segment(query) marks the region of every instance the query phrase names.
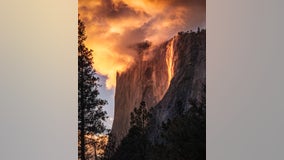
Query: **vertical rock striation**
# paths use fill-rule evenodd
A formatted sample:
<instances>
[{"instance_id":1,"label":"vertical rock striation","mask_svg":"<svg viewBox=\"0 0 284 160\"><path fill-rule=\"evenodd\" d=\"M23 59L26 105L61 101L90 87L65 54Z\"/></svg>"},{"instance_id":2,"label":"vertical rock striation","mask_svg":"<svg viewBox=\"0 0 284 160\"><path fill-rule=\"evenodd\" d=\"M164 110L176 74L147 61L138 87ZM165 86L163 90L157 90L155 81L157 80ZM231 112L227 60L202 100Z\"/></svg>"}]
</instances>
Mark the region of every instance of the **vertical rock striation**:
<instances>
[{"instance_id":1,"label":"vertical rock striation","mask_svg":"<svg viewBox=\"0 0 284 160\"><path fill-rule=\"evenodd\" d=\"M137 108L141 101L145 101L148 108L154 107L153 120L151 124L152 129L150 137L154 140L158 137L158 132L162 122L174 116L181 109L188 109L190 106L189 100L199 98L201 93L200 89L203 83L205 85L205 78L206 74L205 69L205 49L206 33L204 29L200 32L186 33L181 32L170 40L151 50L140 53L136 63L124 73L117 74L117 82L115 96L115 110L114 121L112 129L112 133L116 138L118 143L126 135L130 126L130 114L136 106Z\"/></svg>"},{"instance_id":2,"label":"vertical rock striation","mask_svg":"<svg viewBox=\"0 0 284 160\"><path fill-rule=\"evenodd\" d=\"M191 107L190 100L201 100L202 96L205 96L202 88L206 83L206 31L202 30L201 32L195 33L186 34L182 34L178 36L178 40L174 44L174 70L173 77L171 81L170 85L165 94L158 104L154 106L153 111L153 118L150 124L150 131L149 138L153 141L160 141L160 131L162 123L174 117L187 110Z\"/></svg>"}]
</instances>

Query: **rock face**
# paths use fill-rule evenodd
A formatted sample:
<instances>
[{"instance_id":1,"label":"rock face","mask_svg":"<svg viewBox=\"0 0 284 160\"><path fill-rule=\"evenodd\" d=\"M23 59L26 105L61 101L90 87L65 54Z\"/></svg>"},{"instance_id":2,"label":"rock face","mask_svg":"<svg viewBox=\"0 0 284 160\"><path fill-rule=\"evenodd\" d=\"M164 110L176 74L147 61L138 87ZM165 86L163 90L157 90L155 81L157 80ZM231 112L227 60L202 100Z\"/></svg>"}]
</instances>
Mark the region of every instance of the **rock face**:
<instances>
[{"instance_id":1,"label":"rock face","mask_svg":"<svg viewBox=\"0 0 284 160\"><path fill-rule=\"evenodd\" d=\"M151 132L150 137L153 141L158 138L160 127L162 122L175 116L179 111L188 109L190 106L190 99L199 99L201 95L201 90L202 84L205 84L206 70L205 64L206 62L206 33L204 29L201 32L195 33L196 32L188 33L181 32L168 41L162 44L154 49L140 53L136 63L127 71L117 75L117 82L115 96L115 110L114 121L112 129L112 133L116 138L118 144L125 135L126 135L130 126L130 114L136 106L137 108L141 101L145 101L148 108L153 107L153 121L151 121Z\"/></svg>"}]
</instances>

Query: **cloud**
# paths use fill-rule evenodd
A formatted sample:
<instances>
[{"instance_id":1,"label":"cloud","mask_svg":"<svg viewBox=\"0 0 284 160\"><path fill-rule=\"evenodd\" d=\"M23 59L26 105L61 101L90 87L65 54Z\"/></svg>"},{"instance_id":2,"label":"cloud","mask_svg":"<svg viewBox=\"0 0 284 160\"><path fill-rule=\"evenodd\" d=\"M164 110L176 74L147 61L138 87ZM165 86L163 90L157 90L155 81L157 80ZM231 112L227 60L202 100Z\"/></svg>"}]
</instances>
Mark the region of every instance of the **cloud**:
<instances>
[{"instance_id":1,"label":"cloud","mask_svg":"<svg viewBox=\"0 0 284 160\"><path fill-rule=\"evenodd\" d=\"M150 42L152 47L170 38L178 32L197 28L197 26L205 27L205 0L134 0L79 0L79 10L80 18L85 22L88 39L86 43L88 47L94 50L94 66L98 73L108 76L107 87L111 88L115 86L116 72L124 72L130 65L134 63L137 56L137 48L133 47L133 46L141 44L144 42Z\"/></svg>"}]
</instances>

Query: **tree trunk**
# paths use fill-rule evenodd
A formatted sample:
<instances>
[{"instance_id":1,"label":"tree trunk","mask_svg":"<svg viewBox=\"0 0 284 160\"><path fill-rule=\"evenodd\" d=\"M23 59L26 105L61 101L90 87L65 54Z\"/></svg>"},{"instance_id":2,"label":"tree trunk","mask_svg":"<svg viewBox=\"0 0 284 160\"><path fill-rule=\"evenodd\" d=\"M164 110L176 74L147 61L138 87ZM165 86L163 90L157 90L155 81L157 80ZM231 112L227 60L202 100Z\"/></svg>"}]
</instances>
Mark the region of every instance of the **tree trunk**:
<instances>
[{"instance_id":1,"label":"tree trunk","mask_svg":"<svg viewBox=\"0 0 284 160\"><path fill-rule=\"evenodd\" d=\"M82 109L81 114L82 119L81 122L81 132L80 136L81 144L81 160L85 160L85 132L84 127L85 123L84 120L85 122L84 117L84 112Z\"/></svg>"},{"instance_id":2,"label":"tree trunk","mask_svg":"<svg viewBox=\"0 0 284 160\"><path fill-rule=\"evenodd\" d=\"M84 82L82 82L79 87L81 87L82 90L81 97L82 95L81 102L78 103L81 103L81 114L80 112L81 116L80 114L81 118L81 124L80 128L81 132L80 136L81 146L81 160L86 160L85 153L85 103L84 99L85 97L84 90L85 92L83 85L84 87L83 83Z\"/></svg>"},{"instance_id":3,"label":"tree trunk","mask_svg":"<svg viewBox=\"0 0 284 160\"><path fill-rule=\"evenodd\" d=\"M81 129L81 136L80 134L81 138L81 160L85 160L85 135L84 124L84 120L82 120L81 123L82 124ZM84 113L83 110L82 113ZM84 119L83 117L82 119Z\"/></svg>"},{"instance_id":4,"label":"tree trunk","mask_svg":"<svg viewBox=\"0 0 284 160\"><path fill-rule=\"evenodd\" d=\"M98 160L97 153L96 148L97 150L96 145L96 141L94 144L94 160Z\"/></svg>"}]
</instances>

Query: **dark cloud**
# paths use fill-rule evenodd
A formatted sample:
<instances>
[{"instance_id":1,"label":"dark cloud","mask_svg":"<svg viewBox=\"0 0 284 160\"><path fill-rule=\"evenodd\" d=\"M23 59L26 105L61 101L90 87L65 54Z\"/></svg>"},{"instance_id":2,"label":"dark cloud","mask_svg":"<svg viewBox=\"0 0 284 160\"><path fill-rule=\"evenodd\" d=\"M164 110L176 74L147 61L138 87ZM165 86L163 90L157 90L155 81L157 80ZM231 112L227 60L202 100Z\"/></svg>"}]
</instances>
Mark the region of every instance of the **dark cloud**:
<instances>
[{"instance_id":1,"label":"dark cloud","mask_svg":"<svg viewBox=\"0 0 284 160\"><path fill-rule=\"evenodd\" d=\"M135 17L148 16L147 13L139 10L135 10L135 9L130 7L125 3L122 1L115 3L111 0L94 0L101 3L99 4L101 5L87 5L79 6L79 10L83 12L91 12L92 14L92 21L98 21L104 19L118 19L130 17ZM81 3L84 3L84 1L89 4L88 0L82 0L81 1Z\"/></svg>"},{"instance_id":2,"label":"dark cloud","mask_svg":"<svg viewBox=\"0 0 284 160\"><path fill-rule=\"evenodd\" d=\"M140 52L152 46L154 46L172 37L180 31L194 30L198 27L205 28L206 4L206 0L79 0L79 12L86 25L88 39L87 40L87 45L95 51L95 58L99 58L100 62L95 62L95 67L101 74L106 75L112 80L111 85L114 85L116 71L124 71L135 59L137 55L137 51ZM103 64L101 64L105 61L109 62Z\"/></svg>"},{"instance_id":3,"label":"dark cloud","mask_svg":"<svg viewBox=\"0 0 284 160\"><path fill-rule=\"evenodd\" d=\"M169 0L169 3L172 5L179 6L183 6L185 5L193 7L194 6L198 6L205 7L206 5L206 0ZM164 0L160 0L158 1L162 1Z\"/></svg>"}]
</instances>

